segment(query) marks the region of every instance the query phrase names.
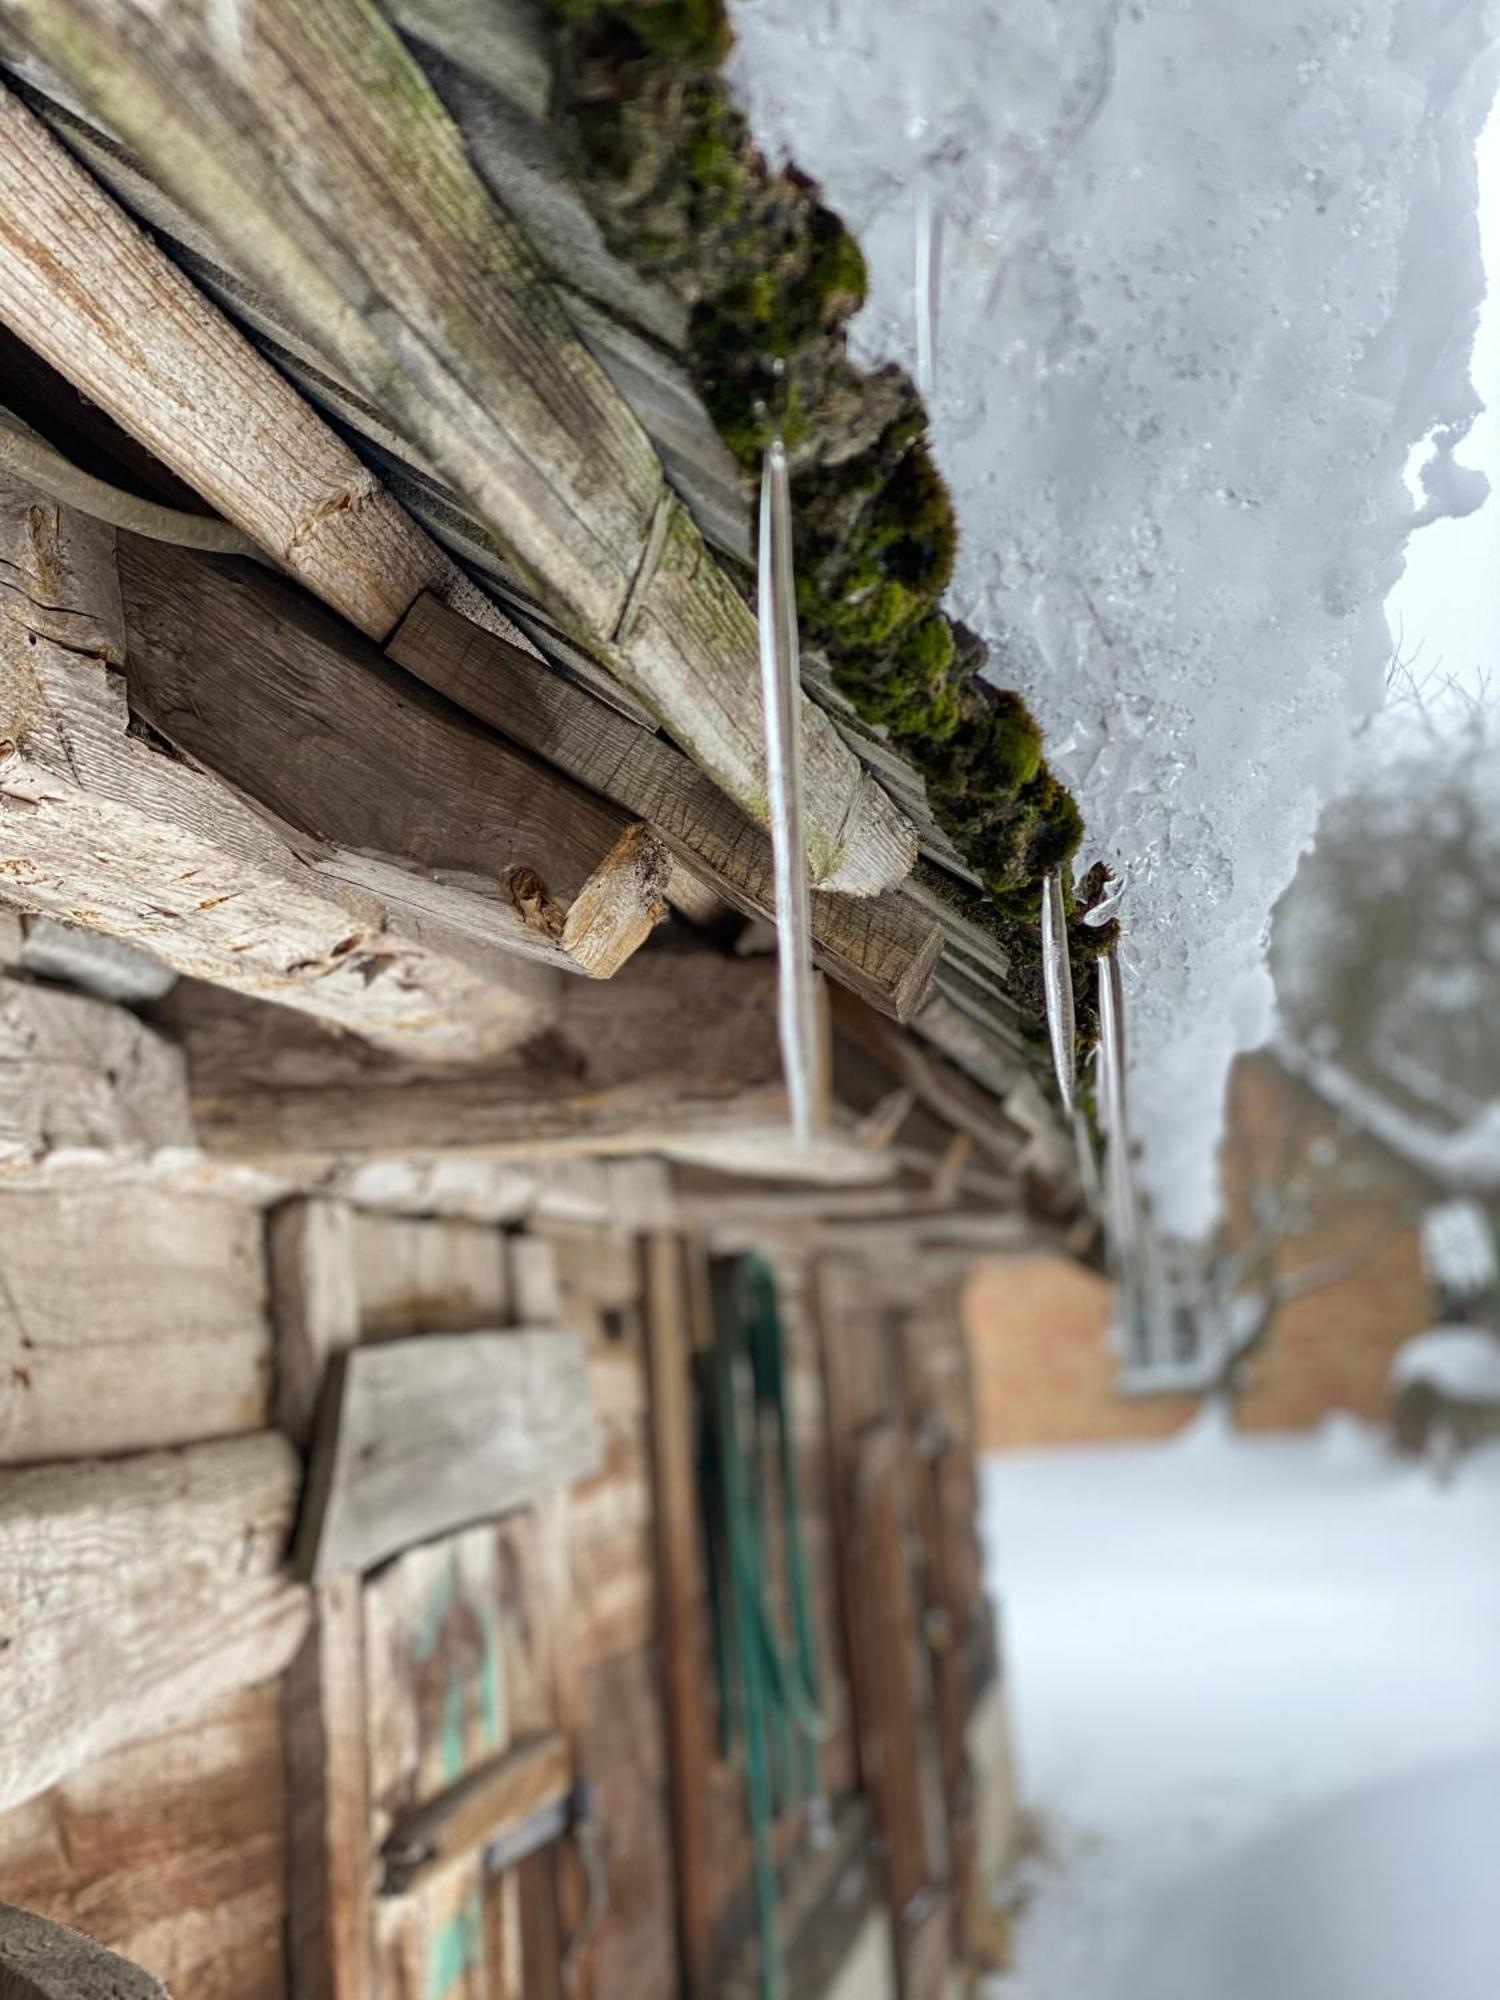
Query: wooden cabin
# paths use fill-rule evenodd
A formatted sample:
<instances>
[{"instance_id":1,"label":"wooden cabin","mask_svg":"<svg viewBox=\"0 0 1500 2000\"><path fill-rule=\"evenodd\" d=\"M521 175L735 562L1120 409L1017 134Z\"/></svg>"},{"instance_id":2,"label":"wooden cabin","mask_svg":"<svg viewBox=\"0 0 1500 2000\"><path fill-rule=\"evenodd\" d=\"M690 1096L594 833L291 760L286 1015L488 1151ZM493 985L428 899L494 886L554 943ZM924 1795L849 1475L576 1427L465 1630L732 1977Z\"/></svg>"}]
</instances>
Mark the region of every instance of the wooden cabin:
<instances>
[{"instance_id":1,"label":"wooden cabin","mask_svg":"<svg viewBox=\"0 0 1500 2000\"><path fill-rule=\"evenodd\" d=\"M0 1986L30 1995L170 1992L178 2000L624 2000L958 1995L1004 1948L992 1893L1013 1832L1002 1676L977 1539L973 1407L958 1301L977 1256L1094 1244L1013 944L914 768L808 658L801 718L826 1090L817 1144L791 1144L781 1066L747 484L680 361L681 310L617 263L544 143L545 44L525 7L285 1L0 0L0 1824Z\"/></svg>"}]
</instances>

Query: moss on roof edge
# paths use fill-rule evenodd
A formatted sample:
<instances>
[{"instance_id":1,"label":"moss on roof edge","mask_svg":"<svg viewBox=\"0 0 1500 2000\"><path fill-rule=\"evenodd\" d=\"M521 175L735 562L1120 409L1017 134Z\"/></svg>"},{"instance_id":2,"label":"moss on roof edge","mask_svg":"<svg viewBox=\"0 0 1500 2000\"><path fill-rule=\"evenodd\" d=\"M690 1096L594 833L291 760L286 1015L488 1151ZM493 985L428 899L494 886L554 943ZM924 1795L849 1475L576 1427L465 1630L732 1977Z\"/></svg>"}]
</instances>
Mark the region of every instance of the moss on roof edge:
<instances>
[{"instance_id":1,"label":"moss on roof edge","mask_svg":"<svg viewBox=\"0 0 1500 2000\"><path fill-rule=\"evenodd\" d=\"M881 727L924 778L934 817L986 888L989 922L1012 957L1016 1001L1041 1040L1042 1002L1037 931L1042 874L1057 867L1069 886L1075 955L1091 960L1113 939L1115 926L1081 927L1076 915L1103 891L1102 870L1073 892L1071 865L1083 832L1077 803L1045 764L1040 731L1021 697L984 681L986 643L941 610L958 542L953 502L929 449L927 413L910 378L896 366L864 371L848 358L846 324L864 301L867 275L859 245L804 174L767 166L721 73L732 42L725 0L542 0L554 39L554 121L609 248L643 276L670 286L688 307L687 366L725 444L747 473L757 472L767 443L779 433L791 464L798 612L805 640L826 656L835 684L865 722ZM1081 991L1081 1027L1093 1029L1093 1009Z\"/></svg>"}]
</instances>

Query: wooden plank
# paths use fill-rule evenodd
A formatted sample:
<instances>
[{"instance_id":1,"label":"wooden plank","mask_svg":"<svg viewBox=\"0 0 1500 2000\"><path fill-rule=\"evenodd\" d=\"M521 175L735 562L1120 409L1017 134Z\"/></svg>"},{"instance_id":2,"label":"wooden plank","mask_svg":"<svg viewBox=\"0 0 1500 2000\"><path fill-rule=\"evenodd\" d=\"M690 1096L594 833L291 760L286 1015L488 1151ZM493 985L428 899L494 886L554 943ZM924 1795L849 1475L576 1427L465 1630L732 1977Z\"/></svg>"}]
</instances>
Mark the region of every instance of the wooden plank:
<instances>
[{"instance_id":1,"label":"wooden plank","mask_svg":"<svg viewBox=\"0 0 1500 2000\"><path fill-rule=\"evenodd\" d=\"M377 1846L385 1841L393 1826L478 1770L516 1741L543 1734L557 1723L555 1637L548 1611L537 1520L526 1512L411 1549L364 1584L371 1831Z\"/></svg>"},{"instance_id":2,"label":"wooden plank","mask_svg":"<svg viewBox=\"0 0 1500 2000\"><path fill-rule=\"evenodd\" d=\"M0 978L0 1170L38 1166L57 1153L92 1152L142 1159L167 1148L192 1145L194 1133L181 1054L129 1012L89 997ZM4 838L5 818L0 812L0 842Z\"/></svg>"},{"instance_id":3,"label":"wooden plank","mask_svg":"<svg viewBox=\"0 0 1500 2000\"><path fill-rule=\"evenodd\" d=\"M172 1191L106 1187L0 1192L0 1465L149 1449L265 1428L269 1420L271 1353L258 1211L242 1203Z\"/></svg>"},{"instance_id":4,"label":"wooden plank","mask_svg":"<svg viewBox=\"0 0 1500 2000\"><path fill-rule=\"evenodd\" d=\"M546 1329L394 1341L337 1356L328 1388L296 1549L299 1574L319 1580L348 1570L366 1570L415 1543L533 1500L594 1470L598 1455L597 1431L580 1338L562 1329Z\"/></svg>"},{"instance_id":5,"label":"wooden plank","mask_svg":"<svg viewBox=\"0 0 1500 2000\"><path fill-rule=\"evenodd\" d=\"M163 753L132 731L122 667L126 644L112 529L53 505L0 473L0 558L11 586L0 632L0 883L9 902L142 945L174 970L267 996L346 1027L438 1056L469 1057L516 1043L544 1020L550 979L522 961L490 952L478 968L428 945L389 922L388 906L361 884L356 859L336 849L313 869L274 828L223 784ZM417 878L388 868L409 895Z\"/></svg>"},{"instance_id":6,"label":"wooden plank","mask_svg":"<svg viewBox=\"0 0 1500 2000\"><path fill-rule=\"evenodd\" d=\"M398 38L367 0L339 0L310 11L291 0L263 0L246 18L232 78L200 9L183 4L141 10L130 0L34 0L15 25L26 47L60 72L93 115L119 134L158 183L184 205L235 268L289 313L349 385L371 399L425 461L480 513L536 595L662 717L699 763L753 815L766 811L755 622L741 595L708 553L638 425L547 289L539 262L478 181L460 135ZM911 828L813 704L803 704L808 846L815 879L824 886L869 894L902 879L916 856Z\"/></svg>"},{"instance_id":7,"label":"wooden plank","mask_svg":"<svg viewBox=\"0 0 1500 2000\"><path fill-rule=\"evenodd\" d=\"M550 1030L535 1044L482 1068L418 1065L225 994L183 985L161 1003L158 1018L187 1048L195 1121L201 1142L211 1153L244 1159L436 1153L646 1152L690 1138L755 1131L778 1140L785 1158L785 1104L775 1026L774 965L680 952L663 961L649 952L639 955L608 983L566 980Z\"/></svg>"},{"instance_id":8,"label":"wooden plank","mask_svg":"<svg viewBox=\"0 0 1500 2000\"><path fill-rule=\"evenodd\" d=\"M82 1934L24 1910L0 1907L0 1994L7 2000L169 2000L164 1987L150 1976Z\"/></svg>"},{"instance_id":9,"label":"wooden plank","mask_svg":"<svg viewBox=\"0 0 1500 2000\"><path fill-rule=\"evenodd\" d=\"M298 1483L298 1462L284 1439L266 1434L108 1461L83 1461L0 1473L0 1604L4 1605L7 1644L0 1655L0 1808L36 1795L93 1756L203 1710L226 1691L278 1674L296 1649L307 1621L306 1593L286 1580L281 1569Z\"/></svg>"},{"instance_id":10,"label":"wooden plank","mask_svg":"<svg viewBox=\"0 0 1500 2000\"><path fill-rule=\"evenodd\" d=\"M948 1914L935 1888L945 1877L923 1764L928 1705L919 1673L919 1612L909 1564L905 1479L905 1445L899 1424L887 1419L862 1432L856 1442L853 1482L853 1534L860 1586L855 1606L863 1665L858 1692L863 1766L874 1800L883 1853L886 1899L895 1927L903 2000L936 2000L949 1965Z\"/></svg>"},{"instance_id":11,"label":"wooden plank","mask_svg":"<svg viewBox=\"0 0 1500 2000\"><path fill-rule=\"evenodd\" d=\"M352 1211L341 1201L315 1197L294 1199L276 1206L266 1220L266 1243L276 1341L276 1414L278 1426L304 1451L311 1443L318 1397L328 1362L358 1340L360 1320Z\"/></svg>"},{"instance_id":12,"label":"wooden plank","mask_svg":"<svg viewBox=\"0 0 1500 2000\"><path fill-rule=\"evenodd\" d=\"M313 1617L305 1641L290 1664L284 1689L289 1843L287 1938L291 2000L366 2000L370 1991L373 1931L372 1860L370 1840L363 1612L360 1582L353 1576L332 1579L315 1593Z\"/></svg>"},{"instance_id":13,"label":"wooden plank","mask_svg":"<svg viewBox=\"0 0 1500 2000\"><path fill-rule=\"evenodd\" d=\"M478 1863L440 1873L422 1891L398 1898L381 1899L377 1907L374 1991L384 2000L490 2000L484 1877Z\"/></svg>"},{"instance_id":14,"label":"wooden plank","mask_svg":"<svg viewBox=\"0 0 1500 2000\"><path fill-rule=\"evenodd\" d=\"M667 738L642 728L521 649L459 617L430 593L418 598L387 646L388 655L430 687L645 821L732 904L747 915L769 915L775 907L770 842L762 830ZM840 981L898 1019L908 1019L922 999L943 941L940 925L897 891L872 898L821 894L812 898L813 937L820 963Z\"/></svg>"},{"instance_id":15,"label":"wooden plank","mask_svg":"<svg viewBox=\"0 0 1500 2000\"><path fill-rule=\"evenodd\" d=\"M0 93L0 199L14 225L0 245L0 317L153 453L318 595L373 638L388 634L418 591L442 582L446 561L355 456L67 153L12 93ZM111 299L109 314L96 310L98 297Z\"/></svg>"},{"instance_id":16,"label":"wooden plank","mask_svg":"<svg viewBox=\"0 0 1500 2000\"><path fill-rule=\"evenodd\" d=\"M284 2000L282 1929L287 1865L280 1692L270 1684L229 1695L196 1720L95 1758L45 1793L0 1817L0 1898L80 1929L161 1979L182 2000Z\"/></svg>"},{"instance_id":17,"label":"wooden plank","mask_svg":"<svg viewBox=\"0 0 1500 2000\"><path fill-rule=\"evenodd\" d=\"M455 1333L502 1326L511 1318L505 1236L497 1229L477 1223L441 1218L418 1219L355 1213L351 1219L351 1245L361 1339L380 1340L426 1333Z\"/></svg>"},{"instance_id":18,"label":"wooden plank","mask_svg":"<svg viewBox=\"0 0 1500 2000\"><path fill-rule=\"evenodd\" d=\"M562 1316L562 1301L558 1260L552 1242L529 1231L523 1231L508 1238L508 1255L513 1298L514 1318L522 1324L553 1324Z\"/></svg>"},{"instance_id":19,"label":"wooden plank","mask_svg":"<svg viewBox=\"0 0 1500 2000\"><path fill-rule=\"evenodd\" d=\"M705 1646L701 1618L705 1575L698 1531L699 1504L690 1367L692 1332L682 1239L653 1233L642 1246L657 1611L675 1865L675 1907L682 1990L689 2000L706 2000L713 1989L713 1915L704 1827L705 1784L714 1753L709 1738L710 1715L702 1669Z\"/></svg>"},{"instance_id":20,"label":"wooden plank","mask_svg":"<svg viewBox=\"0 0 1500 2000\"><path fill-rule=\"evenodd\" d=\"M573 1783L571 1753L564 1735L554 1730L522 1741L475 1770L435 1798L399 1817L382 1845L384 1895L399 1895L416 1891L459 1861L483 1863L486 1850L499 1842L511 1846L523 1837L528 1823L543 1817L550 1835L556 1831L554 1813L566 1802Z\"/></svg>"},{"instance_id":21,"label":"wooden plank","mask_svg":"<svg viewBox=\"0 0 1500 2000\"><path fill-rule=\"evenodd\" d=\"M606 978L644 939L665 910L666 857L620 811L462 715L390 666L379 652L292 586L254 567L122 534L118 547L132 712L180 750L293 827L336 849L391 858L404 869L438 876L452 892L428 920L462 925L471 882L491 885L474 917L481 942Z\"/></svg>"}]
</instances>

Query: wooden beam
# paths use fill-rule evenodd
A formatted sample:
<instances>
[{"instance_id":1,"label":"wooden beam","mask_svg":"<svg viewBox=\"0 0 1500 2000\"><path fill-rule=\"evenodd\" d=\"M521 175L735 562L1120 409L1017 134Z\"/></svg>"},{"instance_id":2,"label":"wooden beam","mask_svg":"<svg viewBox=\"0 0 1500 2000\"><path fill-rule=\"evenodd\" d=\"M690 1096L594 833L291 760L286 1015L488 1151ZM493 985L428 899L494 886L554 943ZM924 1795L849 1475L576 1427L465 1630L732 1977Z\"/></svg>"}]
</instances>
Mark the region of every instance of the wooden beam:
<instances>
[{"instance_id":1,"label":"wooden beam","mask_svg":"<svg viewBox=\"0 0 1500 2000\"><path fill-rule=\"evenodd\" d=\"M370 1567L416 1543L532 1501L598 1469L599 1440L582 1339L565 1329L419 1338L348 1350L332 1364L298 1535L296 1558L299 1574L314 1580Z\"/></svg>"},{"instance_id":2,"label":"wooden beam","mask_svg":"<svg viewBox=\"0 0 1500 2000\"><path fill-rule=\"evenodd\" d=\"M775 1032L774 967L766 962L737 962L710 952L646 952L607 983L566 980L555 1019L540 1040L484 1067L419 1065L206 988L181 986L161 1004L157 1018L185 1044L199 1141L213 1154L267 1162L388 1155L649 1152L690 1139L755 1131L777 1134L785 1157L785 1109Z\"/></svg>"},{"instance_id":3,"label":"wooden beam","mask_svg":"<svg viewBox=\"0 0 1500 2000\"><path fill-rule=\"evenodd\" d=\"M428 593L420 596L387 645L389 656L431 688L649 824L675 853L745 915L769 916L774 911L774 885L769 838L697 766L664 736L650 732L500 636L481 630ZM898 890L869 898L817 893L811 901L814 944L819 961L830 974L884 1012L906 1020L922 1001L942 946L941 927Z\"/></svg>"},{"instance_id":4,"label":"wooden beam","mask_svg":"<svg viewBox=\"0 0 1500 2000\"><path fill-rule=\"evenodd\" d=\"M383 639L421 589L443 587L449 562L347 447L70 156L12 93L0 90L0 201L12 223L0 243L0 317L162 461L314 592L372 638Z\"/></svg>"},{"instance_id":5,"label":"wooden beam","mask_svg":"<svg viewBox=\"0 0 1500 2000\"><path fill-rule=\"evenodd\" d=\"M290 1664L284 1691L287 1772L289 1857L287 1929L291 2000L367 2000L372 1984L373 1917L362 1595L358 1576L333 1578L315 1593L315 1612L305 1642Z\"/></svg>"},{"instance_id":6,"label":"wooden beam","mask_svg":"<svg viewBox=\"0 0 1500 2000\"><path fill-rule=\"evenodd\" d=\"M132 713L184 753L289 824L331 848L387 856L412 873L415 901L422 873L488 887L476 906L483 940L570 969L608 978L665 913L666 860L657 844L618 810L438 700L304 594L256 567L122 534L118 552ZM461 920L469 892L453 894L428 920Z\"/></svg>"},{"instance_id":7,"label":"wooden beam","mask_svg":"<svg viewBox=\"0 0 1500 2000\"><path fill-rule=\"evenodd\" d=\"M690 1367L693 1342L683 1240L655 1233L644 1240L642 1255L657 1616L671 1800L677 1934L682 1987L686 2000L707 2000L713 1989L713 1918L706 1808L712 1756L702 1665L705 1648L701 1616L704 1570L697 1528L698 1500Z\"/></svg>"},{"instance_id":8,"label":"wooden beam","mask_svg":"<svg viewBox=\"0 0 1500 2000\"><path fill-rule=\"evenodd\" d=\"M554 1730L526 1739L499 1754L436 1797L402 1813L384 1841L382 1895L415 1893L441 1872L460 1861L483 1861L488 1849L503 1848L507 1867L557 1833L556 1814L569 1798L573 1784L572 1758L566 1737ZM530 1825L541 1835L528 1849L524 1843Z\"/></svg>"},{"instance_id":9,"label":"wooden beam","mask_svg":"<svg viewBox=\"0 0 1500 2000\"><path fill-rule=\"evenodd\" d=\"M0 1170L42 1168L57 1153L92 1152L137 1159L195 1142L181 1053L125 1010L80 994L34 986L0 976ZM0 843L9 823L0 810Z\"/></svg>"},{"instance_id":10,"label":"wooden beam","mask_svg":"<svg viewBox=\"0 0 1500 2000\"><path fill-rule=\"evenodd\" d=\"M496 951L473 966L451 954L451 929L434 949L390 921L386 904L360 884L361 858L336 848L311 867L290 841L225 786L144 740L129 711L124 672L127 644L113 529L64 509L0 474L0 557L8 582L8 616L0 625L0 892L15 905L140 944L174 970L268 997L359 1033L439 1057L472 1059L535 1034L550 1005L551 975ZM379 887L392 875L416 897L424 879L387 866Z\"/></svg>"},{"instance_id":11,"label":"wooden beam","mask_svg":"<svg viewBox=\"0 0 1500 2000\"><path fill-rule=\"evenodd\" d=\"M306 1625L307 1593L284 1578L282 1564L299 1482L299 1463L284 1439L265 1434L121 1459L64 1463L0 1474L0 1604L5 1607L4 1673L0 1683L0 1809L34 1796L89 1758L195 1713L233 1688L277 1675L297 1648Z\"/></svg>"},{"instance_id":12,"label":"wooden beam","mask_svg":"<svg viewBox=\"0 0 1500 2000\"><path fill-rule=\"evenodd\" d=\"M479 512L536 598L642 699L717 782L756 818L766 810L755 620L736 587L709 554L637 422L571 327L535 255L477 178L461 136L397 35L368 0L336 0L311 10L292 0L263 0L245 15L232 74L199 7L185 3L141 8L132 0L31 0L10 10L11 27L194 217L230 265L289 313L346 384L373 402L415 452ZM821 886L870 894L903 879L916 856L913 830L812 702L803 705L809 863ZM11 211L26 214L24 175L6 193Z\"/></svg>"}]
</instances>

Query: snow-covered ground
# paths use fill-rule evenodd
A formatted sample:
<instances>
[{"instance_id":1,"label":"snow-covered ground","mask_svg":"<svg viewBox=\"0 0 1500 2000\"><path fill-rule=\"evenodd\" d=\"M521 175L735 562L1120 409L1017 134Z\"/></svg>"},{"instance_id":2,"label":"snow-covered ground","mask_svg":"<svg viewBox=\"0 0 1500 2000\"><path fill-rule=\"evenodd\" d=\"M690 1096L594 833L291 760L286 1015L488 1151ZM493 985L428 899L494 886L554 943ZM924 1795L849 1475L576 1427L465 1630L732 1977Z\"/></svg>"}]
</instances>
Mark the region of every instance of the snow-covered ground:
<instances>
[{"instance_id":1,"label":"snow-covered ground","mask_svg":"<svg viewBox=\"0 0 1500 2000\"><path fill-rule=\"evenodd\" d=\"M1166 1447L1095 1448L1006 1456L985 1467L985 1519L992 1583L1001 1596L1023 1790L1046 1827L1046 1858L1032 1864L1017 1971L994 1989L1007 2000L1492 2000L1500 1985L1500 1561L1500 1453L1474 1456L1448 1490L1387 1456L1375 1436L1337 1419L1318 1437L1238 1440L1201 1429Z\"/></svg>"}]
</instances>

